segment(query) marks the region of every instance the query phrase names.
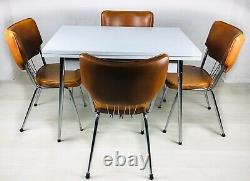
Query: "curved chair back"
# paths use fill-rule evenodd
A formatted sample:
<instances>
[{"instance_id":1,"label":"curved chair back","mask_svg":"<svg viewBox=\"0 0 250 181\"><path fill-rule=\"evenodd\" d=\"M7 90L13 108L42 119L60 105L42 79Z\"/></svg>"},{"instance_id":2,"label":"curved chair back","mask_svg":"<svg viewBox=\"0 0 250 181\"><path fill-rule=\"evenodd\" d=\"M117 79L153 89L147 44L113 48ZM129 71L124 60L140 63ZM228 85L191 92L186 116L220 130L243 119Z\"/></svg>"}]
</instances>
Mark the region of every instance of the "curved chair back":
<instances>
[{"instance_id":1,"label":"curved chair back","mask_svg":"<svg viewBox=\"0 0 250 181\"><path fill-rule=\"evenodd\" d=\"M42 39L39 31L35 21L33 19L29 18L18 22L10 26L5 32L5 39L8 45L12 55L16 63L21 69L25 69L25 63L40 52L40 47L42 43Z\"/></svg>"},{"instance_id":2,"label":"curved chair back","mask_svg":"<svg viewBox=\"0 0 250 181\"><path fill-rule=\"evenodd\" d=\"M162 87L166 79L167 70L168 66L168 56L164 54L145 60L125 62L114 61L110 61L97 58L87 54L82 54L80 57L80 67L82 83L90 94L93 100L93 101L97 101L105 104L119 106L134 106L151 102Z\"/></svg>"},{"instance_id":3,"label":"curved chair back","mask_svg":"<svg viewBox=\"0 0 250 181\"><path fill-rule=\"evenodd\" d=\"M227 72L230 70L236 61L237 58L244 41L244 36L243 32L239 29L231 25L221 21L216 21L212 26L205 44L207 47L208 51L208 55L224 66L224 71Z\"/></svg>"},{"instance_id":4,"label":"curved chair back","mask_svg":"<svg viewBox=\"0 0 250 181\"><path fill-rule=\"evenodd\" d=\"M101 15L101 25L104 26L113 26L132 27L153 27L154 19L153 13L149 11L113 11L105 10L107 11L103 11Z\"/></svg>"}]
</instances>

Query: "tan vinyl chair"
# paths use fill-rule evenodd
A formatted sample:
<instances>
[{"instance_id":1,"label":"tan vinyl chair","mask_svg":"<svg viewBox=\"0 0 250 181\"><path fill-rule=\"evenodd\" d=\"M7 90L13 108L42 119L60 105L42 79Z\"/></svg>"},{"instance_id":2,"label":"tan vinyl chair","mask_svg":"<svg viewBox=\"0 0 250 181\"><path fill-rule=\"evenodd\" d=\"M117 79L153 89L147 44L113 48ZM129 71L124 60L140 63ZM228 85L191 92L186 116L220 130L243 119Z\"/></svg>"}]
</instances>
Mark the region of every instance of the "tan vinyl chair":
<instances>
[{"instance_id":1,"label":"tan vinyl chair","mask_svg":"<svg viewBox=\"0 0 250 181\"><path fill-rule=\"evenodd\" d=\"M154 21L154 16L152 12L148 11L116 11L106 10L101 13L101 26L110 26L129 27L153 27ZM142 136L144 134L144 130L142 129L141 128L141 132ZM128 60L124 60L122 61L126 61Z\"/></svg>"},{"instance_id":2,"label":"tan vinyl chair","mask_svg":"<svg viewBox=\"0 0 250 181\"><path fill-rule=\"evenodd\" d=\"M151 162L150 143L149 138L147 116L148 111L151 105L152 100L155 98L158 92L162 87L166 79L166 73L168 66L168 56L164 54L145 60L135 60L128 62L123 62L116 60L106 60L97 58L87 54L82 54L80 57L80 67L82 84L89 93L92 99L96 113L95 125L94 130L90 155L87 174L86 172L86 179L90 178L90 168L94 146L99 117L101 113L106 114L110 114L112 118L115 114L121 117L124 115L143 114L146 134L149 158L150 178L152 181L153 177Z\"/></svg>"},{"instance_id":3,"label":"tan vinyl chair","mask_svg":"<svg viewBox=\"0 0 250 181\"><path fill-rule=\"evenodd\" d=\"M223 73L227 73L232 67L235 63L239 54L244 41L244 36L243 32L239 29L231 25L221 21L216 21L212 26L205 44L207 48L202 62L201 67L186 65L183 66L183 90L193 90L204 91L205 96L209 111L211 109L207 93L211 92L213 99L219 123L221 131L221 136L225 138L225 133L223 127L219 111L215 96L213 90L217 84ZM173 73L169 73L166 80L166 86L171 89L178 89L178 84L177 75ZM205 64L208 56L215 60L212 70L208 71L203 68ZM168 125L177 99L178 94L177 92L173 103L165 126L162 133L165 133Z\"/></svg>"},{"instance_id":4,"label":"tan vinyl chair","mask_svg":"<svg viewBox=\"0 0 250 181\"><path fill-rule=\"evenodd\" d=\"M15 62L21 70L26 70L30 78L36 87L28 109L21 128L19 132L23 132L26 121L34 104L36 106L41 93L42 89L53 88L59 88L60 79L59 74L60 71L59 64L47 64L42 56L41 49L41 45L43 42L38 28L36 23L33 19L29 18L18 22L12 25L6 29L5 34L5 38ZM80 120L75 102L73 96L72 92L69 88L79 87L81 84L80 70L79 69L75 71L65 71L65 75L64 84L65 88L68 89L74 108L76 112L79 125L81 132L83 129ZM38 69L33 62L32 58L40 53L43 65Z\"/></svg>"},{"instance_id":5,"label":"tan vinyl chair","mask_svg":"<svg viewBox=\"0 0 250 181\"><path fill-rule=\"evenodd\" d=\"M112 26L131 27L153 27L154 20L154 16L152 12L148 11L114 11L106 10L102 12L101 17L101 25L104 26Z\"/></svg>"}]
</instances>

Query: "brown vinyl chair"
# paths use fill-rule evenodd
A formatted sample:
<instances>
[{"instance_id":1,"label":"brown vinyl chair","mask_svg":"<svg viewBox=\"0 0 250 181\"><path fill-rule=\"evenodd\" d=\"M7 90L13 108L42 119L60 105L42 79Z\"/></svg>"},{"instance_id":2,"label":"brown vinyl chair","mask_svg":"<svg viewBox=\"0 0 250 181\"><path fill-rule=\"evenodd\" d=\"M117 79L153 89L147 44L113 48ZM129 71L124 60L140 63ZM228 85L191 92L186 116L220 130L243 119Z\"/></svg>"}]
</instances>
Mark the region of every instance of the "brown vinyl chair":
<instances>
[{"instance_id":1,"label":"brown vinyl chair","mask_svg":"<svg viewBox=\"0 0 250 181\"><path fill-rule=\"evenodd\" d=\"M20 132L23 132L26 121L34 104L36 106L41 93L42 89L53 88L59 88L60 79L59 74L60 71L59 64L47 64L45 60L42 56L41 49L41 45L43 42L38 28L36 23L33 19L29 18L18 22L12 25L6 29L5 34L5 38L15 62L21 70L26 70L31 80L34 84L36 88L34 92L28 109L22 125ZM81 132L83 129L80 120L75 102L73 96L72 92L69 88L80 87L81 83L80 71L79 69L75 71L65 71L65 75L64 84L65 88L68 89L77 117ZM32 59L40 53L43 65L38 69L35 65ZM58 131L62 130L60 126Z\"/></svg>"},{"instance_id":2,"label":"brown vinyl chair","mask_svg":"<svg viewBox=\"0 0 250 181\"><path fill-rule=\"evenodd\" d=\"M130 27L153 27L154 20L154 16L152 12L148 11L114 11L106 10L101 13L101 25L104 26L111 26Z\"/></svg>"},{"instance_id":3,"label":"brown vinyl chair","mask_svg":"<svg viewBox=\"0 0 250 181\"><path fill-rule=\"evenodd\" d=\"M101 26L110 26L129 27L153 27L154 21L154 16L152 12L148 11L116 11L106 10L101 13ZM143 127L141 130L141 133L143 136L144 132ZM142 127L143 125L145 123L142 123ZM124 60L122 61L126 61L128 60Z\"/></svg>"},{"instance_id":4,"label":"brown vinyl chair","mask_svg":"<svg viewBox=\"0 0 250 181\"><path fill-rule=\"evenodd\" d=\"M149 158L150 178L152 181L153 177L151 162L150 143L149 138L147 116L148 111L151 105L152 100L155 98L158 92L162 87L166 79L168 64L168 56L164 54L145 60L134 60L129 62L125 62L114 60L100 59L87 54L82 54L80 57L80 67L82 83L92 98L96 114L95 124L94 129L91 149L87 173L86 174L86 179L90 178L90 168L98 124L99 117L101 113L106 114L110 114L112 118L115 114L121 117L124 115L143 114L145 127Z\"/></svg>"},{"instance_id":5,"label":"brown vinyl chair","mask_svg":"<svg viewBox=\"0 0 250 181\"><path fill-rule=\"evenodd\" d=\"M192 66L188 65L184 65L183 70L183 90L191 90L204 91L205 96L209 111L211 109L207 93L211 92L219 123L221 131L221 136L225 138L225 134L222 123L221 118L216 100L213 90L217 84L223 73L227 73L231 69L235 63L239 54L244 41L244 36L243 32L239 29L231 25L221 21L216 21L212 26L205 44L207 48L202 62L201 67ZM166 86L171 89L178 89L178 84L177 75L173 73L169 73L166 80ZM165 133L168 125L177 99L178 94L177 92L173 103L165 126L162 133ZM204 67L208 56L215 60L214 61L213 68L209 71L205 70ZM183 134L179 132L180 136Z\"/></svg>"}]
</instances>

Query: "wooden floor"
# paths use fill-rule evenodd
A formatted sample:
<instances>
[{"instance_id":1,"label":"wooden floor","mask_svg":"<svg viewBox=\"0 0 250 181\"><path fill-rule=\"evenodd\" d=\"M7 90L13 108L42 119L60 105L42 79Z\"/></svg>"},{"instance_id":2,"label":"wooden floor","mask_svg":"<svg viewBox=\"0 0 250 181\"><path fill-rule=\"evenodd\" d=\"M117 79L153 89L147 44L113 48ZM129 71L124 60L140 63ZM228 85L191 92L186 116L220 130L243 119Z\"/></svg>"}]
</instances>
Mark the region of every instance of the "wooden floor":
<instances>
[{"instance_id":1,"label":"wooden floor","mask_svg":"<svg viewBox=\"0 0 250 181\"><path fill-rule=\"evenodd\" d=\"M159 110L156 105L149 117L149 123L152 154L152 161L155 180L166 181L250 181L250 84L221 84L215 91L227 136L224 138L219 135L220 131L215 112L213 106L211 111L206 109L206 103L203 94L198 92L184 92L183 104L183 145L179 146L176 142L178 137L176 110L170 123L168 131L165 135L161 131L165 123L175 92L171 90L167 96L167 101ZM84 109L79 90L74 91L84 130L80 133L75 114L66 91L65 96L62 134L63 142L57 144L58 90L45 90L41 96L38 107L33 108L26 125L26 131L22 133L18 132L22 122L34 89L27 79L21 77L18 81L0 82L0 181L78 181L83 180L86 172L93 130L95 114L91 112L90 106ZM103 159L105 155L115 156L116 151L125 156L134 155L142 155L146 156L147 152L145 135L139 135L142 116L136 116L132 119L128 117L120 120L117 116L112 119L105 115L101 115L91 170L91 180L97 181L108 180L122 181L133 180L148 180L148 167L144 170L140 170L141 166L139 161L138 166L104 166Z\"/></svg>"}]
</instances>

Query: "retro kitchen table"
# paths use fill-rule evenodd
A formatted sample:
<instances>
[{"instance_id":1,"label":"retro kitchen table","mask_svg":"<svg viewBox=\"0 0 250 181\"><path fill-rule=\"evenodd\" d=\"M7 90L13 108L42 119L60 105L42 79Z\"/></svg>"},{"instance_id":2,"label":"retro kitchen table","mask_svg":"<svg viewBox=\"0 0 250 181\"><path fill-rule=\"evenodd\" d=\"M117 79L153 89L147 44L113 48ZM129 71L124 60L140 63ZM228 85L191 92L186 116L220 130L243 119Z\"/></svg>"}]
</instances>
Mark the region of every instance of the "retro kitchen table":
<instances>
[{"instance_id":1,"label":"retro kitchen table","mask_svg":"<svg viewBox=\"0 0 250 181\"><path fill-rule=\"evenodd\" d=\"M64 93L64 81L65 59L70 58L79 58L80 53L87 53L102 58L110 58L118 60L121 59L125 59L129 61L131 59L143 59L155 56L162 53L167 53L171 62L175 62L177 66L178 84L178 109L179 137L179 143L182 143L182 84L183 62L188 61L200 61L202 54L198 48L194 44L185 34L180 28L174 27L122 27L88 26L62 26L52 37L42 49L42 57L55 57L60 58L60 77L59 100L59 109L58 132L58 141L61 141L61 131L62 117ZM174 65L170 63L169 72L174 71Z\"/></svg>"}]
</instances>

